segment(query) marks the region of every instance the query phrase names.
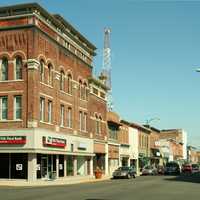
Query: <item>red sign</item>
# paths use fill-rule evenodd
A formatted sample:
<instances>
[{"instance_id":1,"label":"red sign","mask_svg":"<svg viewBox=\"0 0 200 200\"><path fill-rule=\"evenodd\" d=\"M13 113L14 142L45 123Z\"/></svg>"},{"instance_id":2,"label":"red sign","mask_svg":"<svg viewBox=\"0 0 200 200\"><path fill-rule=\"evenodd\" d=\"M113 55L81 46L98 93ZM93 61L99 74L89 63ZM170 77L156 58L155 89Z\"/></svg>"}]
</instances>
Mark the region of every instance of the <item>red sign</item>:
<instances>
[{"instance_id":1,"label":"red sign","mask_svg":"<svg viewBox=\"0 0 200 200\"><path fill-rule=\"evenodd\" d=\"M65 139L50 137L43 137L43 145L48 146L56 147L65 148L66 144L66 140Z\"/></svg>"},{"instance_id":2,"label":"red sign","mask_svg":"<svg viewBox=\"0 0 200 200\"><path fill-rule=\"evenodd\" d=\"M26 136L0 136L0 144L26 144Z\"/></svg>"}]
</instances>

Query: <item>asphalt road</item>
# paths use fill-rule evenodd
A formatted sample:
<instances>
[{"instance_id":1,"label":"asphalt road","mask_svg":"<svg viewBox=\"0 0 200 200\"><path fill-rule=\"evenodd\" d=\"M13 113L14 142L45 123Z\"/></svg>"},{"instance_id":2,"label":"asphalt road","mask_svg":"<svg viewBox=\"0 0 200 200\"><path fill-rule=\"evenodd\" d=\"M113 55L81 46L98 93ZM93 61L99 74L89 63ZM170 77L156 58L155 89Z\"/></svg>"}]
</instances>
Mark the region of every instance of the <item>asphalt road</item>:
<instances>
[{"instance_id":1,"label":"asphalt road","mask_svg":"<svg viewBox=\"0 0 200 200\"><path fill-rule=\"evenodd\" d=\"M196 177L183 177L161 176L147 176L145 177L138 177L135 179L125 180L127 179L119 180L111 180L99 182L72 185L60 186L23 188L11 187L0 187L0 200L146 200L144 199L153 200L195 200L200 199L200 176Z\"/></svg>"}]
</instances>

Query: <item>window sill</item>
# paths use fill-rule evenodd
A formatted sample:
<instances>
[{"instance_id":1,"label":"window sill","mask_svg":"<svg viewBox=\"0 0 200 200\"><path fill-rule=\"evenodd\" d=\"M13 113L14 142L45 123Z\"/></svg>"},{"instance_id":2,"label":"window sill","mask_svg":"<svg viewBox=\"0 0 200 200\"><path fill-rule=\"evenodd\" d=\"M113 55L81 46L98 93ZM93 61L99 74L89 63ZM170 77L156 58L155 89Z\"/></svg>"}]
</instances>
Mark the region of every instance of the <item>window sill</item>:
<instances>
[{"instance_id":1,"label":"window sill","mask_svg":"<svg viewBox=\"0 0 200 200\"><path fill-rule=\"evenodd\" d=\"M24 120L20 119L8 120L3 120L5 119L1 120L0 121L0 122L4 123L11 122L22 122Z\"/></svg>"},{"instance_id":2,"label":"window sill","mask_svg":"<svg viewBox=\"0 0 200 200\"><path fill-rule=\"evenodd\" d=\"M21 79L16 79L12 80L6 80L2 81L1 79L0 83L4 83L15 82L23 82L25 80Z\"/></svg>"},{"instance_id":3,"label":"window sill","mask_svg":"<svg viewBox=\"0 0 200 200\"><path fill-rule=\"evenodd\" d=\"M60 90L60 92L67 95L72 97L73 95L62 90Z\"/></svg>"},{"instance_id":4,"label":"window sill","mask_svg":"<svg viewBox=\"0 0 200 200\"><path fill-rule=\"evenodd\" d=\"M40 80L40 84L41 84L50 88L53 89L53 86L50 85L42 82Z\"/></svg>"},{"instance_id":5,"label":"window sill","mask_svg":"<svg viewBox=\"0 0 200 200\"><path fill-rule=\"evenodd\" d=\"M41 121L39 122L47 125L54 125L54 124L47 122Z\"/></svg>"}]
</instances>

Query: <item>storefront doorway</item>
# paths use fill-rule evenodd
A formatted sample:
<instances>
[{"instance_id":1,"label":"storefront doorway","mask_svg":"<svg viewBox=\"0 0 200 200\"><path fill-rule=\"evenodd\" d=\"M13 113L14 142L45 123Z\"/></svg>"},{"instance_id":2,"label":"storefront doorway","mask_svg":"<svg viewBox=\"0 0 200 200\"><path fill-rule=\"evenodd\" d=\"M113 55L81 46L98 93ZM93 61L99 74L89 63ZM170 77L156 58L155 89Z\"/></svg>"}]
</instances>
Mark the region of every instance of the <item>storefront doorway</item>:
<instances>
[{"instance_id":1,"label":"storefront doorway","mask_svg":"<svg viewBox=\"0 0 200 200\"><path fill-rule=\"evenodd\" d=\"M40 178L45 180L48 179L55 179L56 177L56 155L50 155L38 154L37 157L37 178Z\"/></svg>"},{"instance_id":2,"label":"storefront doorway","mask_svg":"<svg viewBox=\"0 0 200 200\"><path fill-rule=\"evenodd\" d=\"M0 154L0 179L27 179L28 165L28 154L20 153L2 153L4 154Z\"/></svg>"}]
</instances>

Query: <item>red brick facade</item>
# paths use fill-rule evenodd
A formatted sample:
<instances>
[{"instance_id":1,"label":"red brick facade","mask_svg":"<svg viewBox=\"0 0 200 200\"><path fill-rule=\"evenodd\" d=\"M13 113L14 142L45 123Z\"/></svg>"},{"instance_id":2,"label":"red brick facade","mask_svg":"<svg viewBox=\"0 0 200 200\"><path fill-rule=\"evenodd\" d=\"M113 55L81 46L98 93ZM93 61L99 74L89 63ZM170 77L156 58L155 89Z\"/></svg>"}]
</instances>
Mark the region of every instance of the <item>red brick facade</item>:
<instances>
[{"instance_id":1,"label":"red brick facade","mask_svg":"<svg viewBox=\"0 0 200 200\"><path fill-rule=\"evenodd\" d=\"M8 119L0 123L0 129L15 128L39 127L59 132L65 132L71 134L80 135L84 137L96 137L103 140L107 134L106 123L106 101L102 98L96 96L90 93L90 86L88 80L92 75L92 69L91 65L95 47L82 36L77 34L69 39L69 42L62 37L59 29L65 22L59 20L49 15L50 24L44 19L41 13L32 15L31 16L6 19L1 18L0 23L1 30L0 33L0 59L4 58L8 58L8 81L0 81L0 96L8 96ZM13 99L15 95L22 95L22 119L18 121L13 120ZM14 59L19 55L23 60L23 71L22 80L14 80ZM79 125L79 112L81 111L87 116L86 131L81 131ZM95 135L95 113L97 113L101 121L101 133L99 136ZM43 123L40 121L40 96L45 99L45 115ZM67 128L66 121L66 111L69 106L72 111L72 128ZM52 101L52 123L47 122L48 111L47 102ZM64 125L60 128L60 106L64 104ZM40 61L44 62L44 80L40 81ZM52 84L48 84L48 67L50 64L52 68ZM69 95L67 89L68 85L67 77L69 74L72 79L71 84L72 90ZM61 71L64 72L64 86L63 91L60 90ZM85 100L80 98L80 90L85 89L86 96ZM55 25L58 22L57 32ZM72 32L75 31L72 27Z\"/></svg>"}]
</instances>

